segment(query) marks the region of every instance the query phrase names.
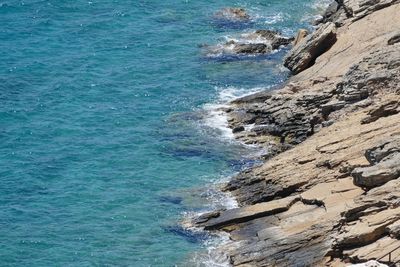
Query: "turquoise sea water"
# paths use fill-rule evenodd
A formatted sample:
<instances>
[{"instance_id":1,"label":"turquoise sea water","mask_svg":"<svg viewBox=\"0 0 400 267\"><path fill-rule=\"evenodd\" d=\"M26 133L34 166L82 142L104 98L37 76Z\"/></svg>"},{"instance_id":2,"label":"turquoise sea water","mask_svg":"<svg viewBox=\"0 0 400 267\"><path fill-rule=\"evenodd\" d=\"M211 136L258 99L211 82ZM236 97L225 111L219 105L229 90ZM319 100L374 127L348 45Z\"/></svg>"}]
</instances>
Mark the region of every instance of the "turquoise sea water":
<instances>
[{"instance_id":1,"label":"turquoise sea water","mask_svg":"<svg viewBox=\"0 0 400 267\"><path fill-rule=\"evenodd\" d=\"M232 59L205 59L200 44L217 44L225 36L260 28L278 29L290 36L300 27L306 27L316 8L311 0L216 1L170 0L138 0L88 1L42 0L12 1L2 0L0 6L0 266L194 266L202 264L196 255L206 254L206 234L187 231L179 223L187 213L204 211L224 202L220 194L213 189L213 183L252 163L245 159L252 151L223 137L219 130L211 128L220 122L210 115L210 103L222 103L225 95L235 95L281 83L288 74L279 66L284 50L268 57ZM242 6L249 10L254 22L244 26L227 24L223 27L212 19L212 13L226 6Z\"/></svg>"}]
</instances>

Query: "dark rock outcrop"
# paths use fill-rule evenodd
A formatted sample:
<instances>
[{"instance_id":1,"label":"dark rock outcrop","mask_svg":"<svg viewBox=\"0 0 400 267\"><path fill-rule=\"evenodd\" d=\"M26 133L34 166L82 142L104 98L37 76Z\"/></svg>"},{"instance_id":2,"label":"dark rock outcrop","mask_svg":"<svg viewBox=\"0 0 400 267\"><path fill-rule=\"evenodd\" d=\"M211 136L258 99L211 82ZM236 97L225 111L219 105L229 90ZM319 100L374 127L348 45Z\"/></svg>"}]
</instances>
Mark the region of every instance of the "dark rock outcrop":
<instances>
[{"instance_id":1,"label":"dark rock outcrop","mask_svg":"<svg viewBox=\"0 0 400 267\"><path fill-rule=\"evenodd\" d=\"M255 34L260 36L260 37L265 39L269 41L271 46L273 50L278 49L282 46L286 46L290 44L294 39L295 38L289 37L291 38L282 36L280 32L269 30L257 30L255 33Z\"/></svg>"},{"instance_id":2,"label":"dark rock outcrop","mask_svg":"<svg viewBox=\"0 0 400 267\"><path fill-rule=\"evenodd\" d=\"M233 39L228 41L224 43L213 46L204 46L207 56L210 57L224 55L253 55L266 54L280 48L280 47L289 45L293 40L295 38L291 38L283 36L279 32L275 31L267 30L259 30L249 33L241 34L237 39Z\"/></svg>"},{"instance_id":3,"label":"dark rock outcrop","mask_svg":"<svg viewBox=\"0 0 400 267\"><path fill-rule=\"evenodd\" d=\"M380 162L385 158L395 153L399 153L400 155L400 137L392 137L392 138L372 148L366 150L365 155L366 158L371 165L372 165L376 164Z\"/></svg>"},{"instance_id":4,"label":"dark rock outcrop","mask_svg":"<svg viewBox=\"0 0 400 267\"><path fill-rule=\"evenodd\" d=\"M300 143L313 133L315 124L316 125L322 121L321 115L319 111L321 107L329 102L332 97L332 92L327 91L313 94L295 95L285 94L287 95L277 94L273 94L256 98L261 100L265 99L264 103L246 103L242 110L240 107L229 112L230 120L230 125L234 128L240 125L255 124L251 131L258 135L270 135L280 139L280 143L284 143L292 145ZM234 103L239 103L244 100L239 99Z\"/></svg>"},{"instance_id":5,"label":"dark rock outcrop","mask_svg":"<svg viewBox=\"0 0 400 267\"><path fill-rule=\"evenodd\" d=\"M400 89L400 48L398 44L384 48L386 49L380 49L373 51L359 62L352 66L345 76L342 83L338 85L339 99L348 102L356 102L366 98L372 94L380 90L389 90L393 92L398 92Z\"/></svg>"}]
</instances>

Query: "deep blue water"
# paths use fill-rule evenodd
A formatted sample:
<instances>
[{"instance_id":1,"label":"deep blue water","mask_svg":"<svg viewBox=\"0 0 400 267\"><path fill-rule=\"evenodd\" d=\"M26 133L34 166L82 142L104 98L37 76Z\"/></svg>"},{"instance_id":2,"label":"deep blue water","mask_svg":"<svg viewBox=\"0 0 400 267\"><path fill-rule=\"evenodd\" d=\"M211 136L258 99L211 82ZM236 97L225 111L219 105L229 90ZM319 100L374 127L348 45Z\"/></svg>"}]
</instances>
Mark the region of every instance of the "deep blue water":
<instances>
[{"instance_id":1,"label":"deep blue water","mask_svg":"<svg viewBox=\"0 0 400 267\"><path fill-rule=\"evenodd\" d=\"M170 0L137 0L89 1L41 0L13 1L1 0L0 8L0 266L192 266L194 254L205 253L205 233L192 233L178 224L185 214L212 208L212 194L205 193L212 183L237 171L248 163L245 158L250 152L248 148L222 138L218 131L204 125L204 104L218 102L221 92L227 89L243 93L257 87L275 85L285 80L288 73L279 66L284 50L269 57L229 60L204 58L200 44L216 44L225 36L260 28L278 29L289 35L301 27L307 27L311 14L316 12L311 0L216 1ZM213 13L225 6L244 6L255 20L247 26L227 25L221 27L212 18Z\"/></svg>"}]
</instances>

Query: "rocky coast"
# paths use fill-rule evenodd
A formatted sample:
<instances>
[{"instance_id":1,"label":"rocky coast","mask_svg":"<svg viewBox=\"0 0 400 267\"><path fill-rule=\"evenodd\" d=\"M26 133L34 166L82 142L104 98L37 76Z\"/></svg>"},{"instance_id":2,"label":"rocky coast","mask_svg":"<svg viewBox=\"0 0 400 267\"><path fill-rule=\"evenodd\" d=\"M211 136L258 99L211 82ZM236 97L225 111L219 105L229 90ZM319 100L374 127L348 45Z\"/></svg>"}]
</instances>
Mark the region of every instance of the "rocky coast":
<instances>
[{"instance_id":1,"label":"rocky coast","mask_svg":"<svg viewBox=\"0 0 400 267\"><path fill-rule=\"evenodd\" d=\"M195 219L195 224L209 231L221 231L228 232L232 241L222 249L227 252L232 266L344 266L376 260L386 265L395 265L400 259L400 214L400 125L400 0L345 0L332 3L322 18L318 20L315 31L307 35L301 30L282 63L294 73L287 83L277 90L258 93L235 100L225 110L229 124L236 138L244 143L257 145L265 151L262 165L244 171L235 176L223 189L237 198L239 208L212 212ZM283 44L290 39L278 37Z\"/></svg>"}]
</instances>

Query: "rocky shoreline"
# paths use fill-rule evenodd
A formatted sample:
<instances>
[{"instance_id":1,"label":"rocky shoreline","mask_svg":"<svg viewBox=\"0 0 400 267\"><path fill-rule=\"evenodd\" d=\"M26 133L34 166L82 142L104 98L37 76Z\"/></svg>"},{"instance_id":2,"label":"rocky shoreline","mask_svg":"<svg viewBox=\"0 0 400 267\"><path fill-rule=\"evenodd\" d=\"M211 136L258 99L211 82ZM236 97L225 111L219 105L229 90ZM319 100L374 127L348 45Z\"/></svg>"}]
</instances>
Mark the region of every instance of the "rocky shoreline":
<instances>
[{"instance_id":1,"label":"rocky shoreline","mask_svg":"<svg viewBox=\"0 0 400 267\"><path fill-rule=\"evenodd\" d=\"M337 0L328 9L318 23L317 29L307 36L301 30L283 64L295 74L281 89L271 92L262 92L234 100L226 110L229 124L237 139L247 144L255 144L268 151L263 157L265 163L261 166L244 171L233 178L224 188L235 196L239 204L239 208L205 214L194 220L196 225L210 231L224 231L230 233L230 237L235 245L221 248L228 252L232 266L342 266L374 260L394 266L400 257L400 215L400 107L400 0Z\"/></svg>"}]
</instances>

